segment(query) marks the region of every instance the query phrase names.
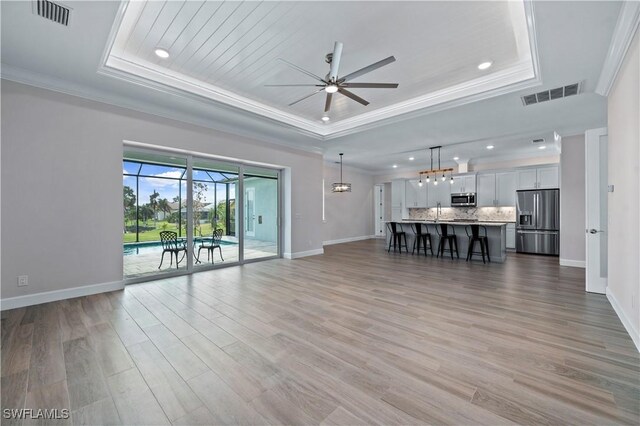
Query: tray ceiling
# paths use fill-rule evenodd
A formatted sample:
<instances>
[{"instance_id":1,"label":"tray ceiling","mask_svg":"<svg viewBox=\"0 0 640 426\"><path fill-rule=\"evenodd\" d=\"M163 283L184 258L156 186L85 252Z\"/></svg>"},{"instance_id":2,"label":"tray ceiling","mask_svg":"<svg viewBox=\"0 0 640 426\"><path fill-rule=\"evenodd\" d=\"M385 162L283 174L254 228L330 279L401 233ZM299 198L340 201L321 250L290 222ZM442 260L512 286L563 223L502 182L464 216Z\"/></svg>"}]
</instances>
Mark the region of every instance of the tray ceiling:
<instances>
[{"instance_id":1,"label":"tray ceiling","mask_svg":"<svg viewBox=\"0 0 640 426\"><path fill-rule=\"evenodd\" d=\"M493 96L539 83L531 4L524 2L276 2L152 1L124 3L114 25L101 72L153 86L171 93L203 97L265 116L322 138L341 135L363 126L420 110L438 108ZM335 40L345 43L339 73L343 75L394 54L397 61L353 81L399 83L399 89L352 89L355 93L371 102L365 107L343 96L335 96L328 123L323 123L324 92L292 106L288 104L312 92L313 88L298 87L266 88L265 84L315 84L312 79L288 67L277 59L282 58L323 77L328 71L324 56L331 51ZM153 54L156 47L168 50L170 58L162 59ZM478 63L492 61L494 66L484 71L478 70Z\"/></svg>"}]
</instances>

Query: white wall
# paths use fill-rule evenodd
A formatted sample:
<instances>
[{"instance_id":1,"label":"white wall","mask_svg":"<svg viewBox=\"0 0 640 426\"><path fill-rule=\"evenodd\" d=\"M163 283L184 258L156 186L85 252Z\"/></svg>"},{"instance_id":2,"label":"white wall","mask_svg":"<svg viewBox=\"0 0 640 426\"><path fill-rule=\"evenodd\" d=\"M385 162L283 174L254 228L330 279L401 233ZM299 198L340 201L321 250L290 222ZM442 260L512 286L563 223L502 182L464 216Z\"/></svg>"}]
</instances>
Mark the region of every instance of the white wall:
<instances>
[{"instance_id":1,"label":"white wall","mask_svg":"<svg viewBox=\"0 0 640 426\"><path fill-rule=\"evenodd\" d=\"M325 206L324 241L328 244L348 240L368 238L374 235L374 180L372 175L365 172L355 170L347 166L343 166L343 180L352 184L352 193L332 193L332 183L340 181L340 172L339 165L325 163L324 172L325 186L324 184Z\"/></svg>"},{"instance_id":2,"label":"white wall","mask_svg":"<svg viewBox=\"0 0 640 426\"><path fill-rule=\"evenodd\" d=\"M560 191L560 262L573 266L584 266L585 256L585 148L585 139L584 135L566 136L562 138L562 153L560 159L560 180L561 184Z\"/></svg>"},{"instance_id":3,"label":"white wall","mask_svg":"<svg viewBox=\"0 0 640 426\"><path fill-rule=\"evenodd\" d=\"M608 245L609 249L608 266L608 282L607 295L640 350L640 261L640 133L640 45L639 38L640 31L636 30L634 39L627 53L608 98L608 181L615 186L615 192L609 193L608 204Z\"/></svg>"},{"instance_id":4,"label":"white wall","mask_svg":"<svg viewBox=\"0 0 640 426\"><path fill-rule=\"evenodd\" d=\"M1 151L2 230L1 241L2 279L1 290L3 299L42 292L79 287L122 280L122 161L123 139L246 160L280 165L290 168L290 175L285 177L285 188L290 187L290 197L285 198L285 206L290 205L291 231L285 231L285 253L321 252L323 239L320 186L323 173L323 161L320 155L266 144L245 138L104 104L2 80L2 144ZM29 287L17 287L17 275L29 275Z\"/></svg>"}]
</instances>

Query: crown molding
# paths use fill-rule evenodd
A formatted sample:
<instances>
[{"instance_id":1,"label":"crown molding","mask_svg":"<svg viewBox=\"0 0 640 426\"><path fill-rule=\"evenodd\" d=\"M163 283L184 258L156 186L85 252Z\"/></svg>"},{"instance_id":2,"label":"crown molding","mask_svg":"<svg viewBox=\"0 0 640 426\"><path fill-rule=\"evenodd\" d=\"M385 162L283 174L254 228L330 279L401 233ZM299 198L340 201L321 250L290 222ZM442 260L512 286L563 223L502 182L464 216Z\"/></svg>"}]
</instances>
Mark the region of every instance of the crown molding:
<instances>
[{"instance_id":1,"label":"crown molding","mask_svg":"<svg viewBox=\"0 0 640 426\"><path fill-rule=\"evenodd\" d=\"M640 2L634 1L624 1L621 7L616 25L608 51L600 75L595 92L603 96L608 96L615 81L624 60L627 51L632 41L640 22Z\"/></svg>"},{"instance_id":2,"label":"crown molding","mask_svg":"<svg viewBox=\"0 0 640 426\"><path fill-rule=\"evenodd\" d=\"M125 58L116 56L114 49L118 34L123 24L129 1L123 1L120 6L109 35L97 73L112 77L172 95L209 101L255 114L283 125L300 134L320 140L329 140L407 119L533 87L542 84L538 53L533 0L523 0L530 55L510 68L434 92L429 93L392 105L332 123L322 123L299 116L231 92L221 88L140 60L134 62Z\"/></svg>"},{"instance_id":3,"label":"crown molding","mask_svg":"<svg viewBox=\"0 0 640 426\"><path fill-rule=\"evenodd\" d=\"M295 144L280 138L270 138L262 132L253 132L234 126L225 125L221 123L199 118L191 114L182 113L178 111L159 107L148 102L141 102L119 95L43 74L4 64L0 64L0 79L11 81L80 98L159 117L247 138L259 142L264 142L290 149L315 154L323 154L323 150L317 147Z\"/></svg>"}]
</instances>

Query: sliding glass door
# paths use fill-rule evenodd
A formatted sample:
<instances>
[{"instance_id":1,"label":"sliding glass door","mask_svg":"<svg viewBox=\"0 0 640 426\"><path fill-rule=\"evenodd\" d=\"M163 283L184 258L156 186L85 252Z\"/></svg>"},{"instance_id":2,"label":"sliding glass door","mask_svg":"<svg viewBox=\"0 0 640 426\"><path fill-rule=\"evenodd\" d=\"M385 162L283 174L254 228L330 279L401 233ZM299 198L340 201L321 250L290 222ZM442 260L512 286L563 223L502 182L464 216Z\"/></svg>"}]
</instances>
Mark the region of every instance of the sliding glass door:
<instances>
[{"instance_id":1,"label":"sliding glass door","mask_svg":"<svg viewBox=\"0 0 640 426\"><path fill-rule=\"evenodd\" d=\"M239 166L202 159L193 159L192 178L194 254L194 269L201 269L210 265L226 264L240 261L239 255L238 232L236 222L236 195L239 182Z\"/></svg>"},{"instance_id":2,"label":"sliding glass door","mask_svg":"<svg viewBox=\"0 0 640 426\"><path fill-rule=\"evenodd\" d=\"M125 149L123 165L123 276L130 280L179 274L233 264L240 264L247 260L264 259L280 256L280 198L279 171L187 155L178 155L142 150Z\"/></svg>"},{"instance_id":3,"label":"sliding glass door","mask_svg":"<svg viewBox=\"0 0 640 426\"><path fill-rule=\"evenodd\" d=\"M244 230L244 242L243 246L244 258L248 260L277 256L279 255L279 241L280 237L279 228L279 182L277 170L267 169L248 166L244 168L243 180L244 188L243 214Z\"/></svg>"}]
</instances>

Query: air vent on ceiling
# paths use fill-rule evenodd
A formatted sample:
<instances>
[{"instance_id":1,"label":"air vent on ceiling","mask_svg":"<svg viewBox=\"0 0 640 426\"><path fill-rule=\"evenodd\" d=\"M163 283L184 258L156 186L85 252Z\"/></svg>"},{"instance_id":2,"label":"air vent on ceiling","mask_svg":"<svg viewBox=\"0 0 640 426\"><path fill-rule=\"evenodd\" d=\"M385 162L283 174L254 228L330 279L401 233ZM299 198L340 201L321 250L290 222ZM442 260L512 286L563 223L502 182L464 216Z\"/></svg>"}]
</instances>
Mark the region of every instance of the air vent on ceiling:
<instances>
[{"instance_id":1,"label":"air vent on ceiling","mask_svg":"<svg viewBox=\"0 0 640 426\"><path fill-rule=\"evenodd\" d=\"M578 94L581 88L581 83L577 83L569 85L544 91L533 94L527 95L521 97L524 106L526 106L566 97Z\"/></svg>"},{"instance_id":2,"label":"air vent on ceiling","mask_svg":"<svg viewBox=\"0 0 640 426\"><path fill-rule=\"evenodd\" d=\"M543 143L545 142L545 139L543 138L536 138L538 139L533 139L532 141L534 144Z\"/></svg>"},{"instance_id":3,"label":"air vent on ceiling","mask_svg":"<svg viewBox=\"0 0 640 426\"><path fill-rule=\"evenodd\" d=\"M33 12L39 16L68 27L70 16L71 8L48 0L33 0Z\"/></svg>"}]
</instances>

